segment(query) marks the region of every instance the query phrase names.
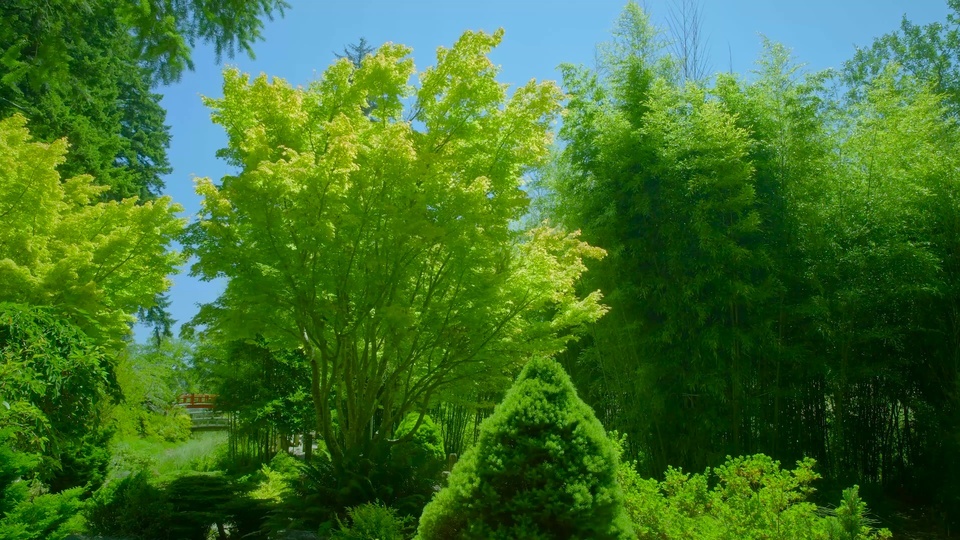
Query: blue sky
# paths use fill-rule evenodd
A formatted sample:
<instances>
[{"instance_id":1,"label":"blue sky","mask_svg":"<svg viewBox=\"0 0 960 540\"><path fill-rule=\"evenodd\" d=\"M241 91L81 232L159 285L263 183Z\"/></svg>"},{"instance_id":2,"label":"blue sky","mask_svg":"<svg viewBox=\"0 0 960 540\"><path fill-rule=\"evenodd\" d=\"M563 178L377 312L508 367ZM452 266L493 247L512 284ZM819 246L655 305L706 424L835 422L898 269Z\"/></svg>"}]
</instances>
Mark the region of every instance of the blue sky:
<instances>
[{"instance_id":1,"label":"blue sky","mask_svg":"<svg viewBox=\"0 0 960 540\"><path fill-rule=\"evenodd\" d=\"M217 180L230 170L214 154L227 143L222 128L213 124L200 96L220 97L223 64L234 65L247 72L284 78L294 84L304 84L314 79L335 59L334 53L364 37L374 47L388 41L412 46L415 63L421 69L434 63L437 46L450 46L464 30L505 30L504 40L491 59L502 67L500 81L520 85L532 78L558 80L557 66L562 63L593 64L596 45L605 40L627 0L352 0L335 3L321 0L288 0L292 8L265 26L264 40L254 45L256 59L237 57L217 64L211 48L202 46L194 51L195 71L185 74L179 83L160 88L173 139L168 153L174 172L166 177L166 193L185 207L185 214L192 219L199 208L199 198L193 193L193 177L209 177ZM874 38L897 28L904 15L917 24L946 20L947 9L945 0L808 0L800 3L777 0L701 0L703 23L711 71L727 71L732 63L734 72L748 73L761 49L760 33L791 48L797 60L814 70L840 66L853 52L856 45L868 46ZM187 269L172 278L172 315L181 324L196 314L198 303L214 301L222 289L222 283L203 283L189 276ZM657 24L665 25L670 0L648 0L641 2ZM147 329L137 327L136 336L141 341L148 337Z\"/></svg>"}]
</instances>

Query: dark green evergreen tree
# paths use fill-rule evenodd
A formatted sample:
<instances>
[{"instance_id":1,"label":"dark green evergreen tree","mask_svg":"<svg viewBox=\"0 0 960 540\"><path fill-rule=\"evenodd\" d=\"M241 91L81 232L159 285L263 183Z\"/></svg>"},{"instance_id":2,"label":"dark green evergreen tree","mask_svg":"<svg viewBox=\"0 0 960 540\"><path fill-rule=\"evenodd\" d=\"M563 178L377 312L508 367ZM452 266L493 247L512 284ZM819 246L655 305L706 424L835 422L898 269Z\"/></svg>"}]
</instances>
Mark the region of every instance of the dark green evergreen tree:
<instances>
[{"instance_id":1,"label":"dark green evergreen tree","mask_svg":"<svg viewBox=\"0 0 960 540\"><path fill-rule=\"evenodd\" d=\"M361 37L356 44L348 44L344 49L342 53L334 53L337 59L344 58L349 60L358 70L364 58L368 55L375 52L377 50L368 43L364 37Z\"/></svg>"},{"instance_id":2,"label":"dark green evergreen tree","mask_svg":"<svg viewBox=\"0 0 960 540\"><path fill-rule=\"evenodd\" d=\"M212 42L218 56L252 51L251 45L261 37L262 19L286 8L284 0L152 0L140 3L115 0L55 0L51 1L13 0L0 3L0 119L18 113L27 117L32 134L42 142L66 137L72 146L66 161L60 168L62 178L91 173L100 184L111 186L107 196L115 200L138 195L142 200L158 195L163 185L162 176L171 172L166 154L170 137L159 95L152 90L156 84L177 80L184 69L192 69L191 48L199 42Z\"/></svg>"},{"instance_id":3,"label":"dark green evergreen tree","mask_svg":"<svg viewBox=\"0 0 960 540\"><path fill-rule=\"evenodd\" d=\"M151 337L155 346L159 348L164 339L168 339L173 337L172 328L176 321L169 312L170 302L168 294L164 293L156 296L156 300L153 306L140 309L138 313L138 321L143 324L151 328Z\"/></svg>"},{"instance_id":4,"label":"dark green evergreen tree","mask_svg":"<svg viewBox=\"0 0 960 540\"><path fill-rule=\"evenodd\" d=\"M71 146L66 161L59 169L62 178L91 173L99 184L111 186L106 196L115 200L133 196L148 198L158 195L163 183L161 177L171 171L166 154L170 131L164 124L165 112L159 105L160 96L151 91L151 72L142 65L126 27L117 20L113 6L103 2L82 3L82 8L65 6L66 2L3 2L0 9L0 119L18 113L27 117L33 137L45 142L66 137Z\"/></svg>"}]
</instances>

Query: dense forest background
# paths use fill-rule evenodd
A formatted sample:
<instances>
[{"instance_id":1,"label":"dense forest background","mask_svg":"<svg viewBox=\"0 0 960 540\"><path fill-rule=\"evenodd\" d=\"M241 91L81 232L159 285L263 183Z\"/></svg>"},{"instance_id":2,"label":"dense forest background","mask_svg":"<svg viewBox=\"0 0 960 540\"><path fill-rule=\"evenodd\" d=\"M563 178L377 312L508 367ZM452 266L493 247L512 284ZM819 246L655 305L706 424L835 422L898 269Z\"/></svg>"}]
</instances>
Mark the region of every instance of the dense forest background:
<instances>
[{"instance_id":1,"label":"dense forest background","mask_svg":"<svg viewBox=\"0 0 960 540\"><path fill-rule=\"evenodd\" d=\"M781 44L767 41L752 73L711 73L704 59L699 3L677 0L668 28L658 29L640 5L628 3L592 66L562 65L562 79L506 88L489 58L504 33L467 32L419 71L404 45L349 44L309 86L225 70L222 97L203 99L228 141L219 154L235 172L195 182L203 207L189 221L162 189L171 137L158 91L194 67L192 47L211 43L218 57L253 52L266 20L291 8L281 0L5 1L0 19L0 538L23 539L102 535L129 538L467 538L886 538L948 538L960 527L960 3L950 0L947 20L922 26L907 21L854 52L841 69L808 73ZM171 274L189 260L193 276L227 284L174 338L167 294ZM214 393L223 431L201 432L176 401L182 393ZM133 343L131 329L137 319L152 329L149 343Z\"/></svg>"}]
</instances>

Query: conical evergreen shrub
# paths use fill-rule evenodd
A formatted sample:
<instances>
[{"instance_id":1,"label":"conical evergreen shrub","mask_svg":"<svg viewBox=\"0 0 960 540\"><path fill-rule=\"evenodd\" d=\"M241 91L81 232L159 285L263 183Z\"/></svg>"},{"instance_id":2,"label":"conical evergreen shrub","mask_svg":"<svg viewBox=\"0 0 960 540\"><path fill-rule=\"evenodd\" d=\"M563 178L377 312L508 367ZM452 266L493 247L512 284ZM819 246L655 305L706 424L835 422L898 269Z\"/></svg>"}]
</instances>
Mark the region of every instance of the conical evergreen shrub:
<instances>
[{"instance_id":1,"label":"conical evergreen shrub","mask_svg":"<svg viewBox=\"0 0 960 540\"><path fill-rule=\"evenodd\" d=\"M418 532L420 540L515 539L620 539L635 538L623 506L622 495L616 479L618 459L615 449L592 410L578 396L568 376L555 360L538 358L528 364L491 417L484 422L477 445L466 452L451 473L448 486L439 492L423 511Z\"/></svg>"}]
</instances>

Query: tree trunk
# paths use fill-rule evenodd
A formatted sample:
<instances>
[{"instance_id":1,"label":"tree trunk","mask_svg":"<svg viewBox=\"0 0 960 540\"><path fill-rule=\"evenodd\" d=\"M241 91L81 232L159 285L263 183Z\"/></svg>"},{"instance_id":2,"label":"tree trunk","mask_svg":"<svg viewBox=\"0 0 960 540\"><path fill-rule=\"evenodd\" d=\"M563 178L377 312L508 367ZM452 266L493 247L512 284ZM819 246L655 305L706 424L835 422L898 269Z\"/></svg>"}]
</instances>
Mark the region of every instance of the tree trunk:
<instances>
[{"instance_id":1,"label":"tree trunk","mask_svg":"<svg viewBox=\"0 0 960 540\"><path fill-rule=\"evenodd\" d=\"M310 463L312 461L313 451L313 433L309 431L303 434L304 455L304 459L306 463Z\"/></svg>"}]
</instances>

